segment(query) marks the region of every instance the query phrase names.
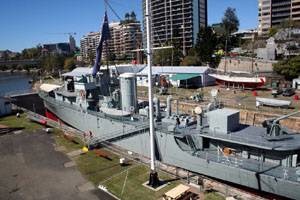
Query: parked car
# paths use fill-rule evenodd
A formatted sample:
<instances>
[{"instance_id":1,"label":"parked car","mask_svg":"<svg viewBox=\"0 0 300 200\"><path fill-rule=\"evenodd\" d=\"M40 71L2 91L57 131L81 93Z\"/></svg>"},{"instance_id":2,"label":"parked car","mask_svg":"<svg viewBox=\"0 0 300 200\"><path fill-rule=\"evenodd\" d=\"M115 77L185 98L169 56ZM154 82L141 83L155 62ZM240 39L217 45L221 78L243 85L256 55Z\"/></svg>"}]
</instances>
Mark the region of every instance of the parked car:
<instances>
[{"instance_id":1,"label":"parked car","mask_svg":"<svg viewBox=\"0 0 300 200\"><path fill-rule=\"evenodd\" d=\"M272 88L271 92L273 96L274 95L279 95L283 93L283 90L280 88Z\"/></svg>"},{"instance_id":2,"label":"parked car","mask_svg":"<svg viewBox=\"0 0 300 200\"><path fill-rule=\"evenodd\" d=\"M287 90L286 88L282 94L284 96L291 96L295 94L295 90L291 88L287 88Z\"/></svg>"}]
</instances>

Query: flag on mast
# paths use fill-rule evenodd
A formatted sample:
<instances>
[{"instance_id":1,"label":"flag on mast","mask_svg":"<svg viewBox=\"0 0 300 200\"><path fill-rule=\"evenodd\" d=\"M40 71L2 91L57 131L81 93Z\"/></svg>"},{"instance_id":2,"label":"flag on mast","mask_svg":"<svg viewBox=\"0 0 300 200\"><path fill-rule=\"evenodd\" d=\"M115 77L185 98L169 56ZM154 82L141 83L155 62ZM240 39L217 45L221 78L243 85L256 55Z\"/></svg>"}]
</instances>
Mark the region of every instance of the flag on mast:
<instances>
[{"instance_id":1,"label":"flag on mast","mask_svg":"<svg viewBox=\"0 0 300 200\"><path fill-rule=\"evenodd\" d=\"M106 40L111 38L111 34L110 33L108 21L107 12L105 12L105 13L101 30L100 34L100 38L99 43L97 48L97 52L96 59L92 74L93 76L99 71L101 58L102 52L103 42Z\"/></svg>"}]
</instances>

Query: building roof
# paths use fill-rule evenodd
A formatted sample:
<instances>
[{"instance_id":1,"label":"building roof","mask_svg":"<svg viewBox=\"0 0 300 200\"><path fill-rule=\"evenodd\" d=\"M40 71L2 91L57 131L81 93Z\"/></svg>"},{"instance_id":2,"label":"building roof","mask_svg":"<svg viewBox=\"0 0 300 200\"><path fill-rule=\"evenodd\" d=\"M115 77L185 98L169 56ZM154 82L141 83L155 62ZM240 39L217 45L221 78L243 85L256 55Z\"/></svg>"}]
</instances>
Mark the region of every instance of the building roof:
<instances>
[{"instance_id":1,"label":"building roof","mask_svg":"<svg viewBox=\"0 0 300 200\"><path fill-rule=\"evenodd\" d=\"M66 76L79 77L86 75L91 74L91 72L92 68L86 67L79 67L75 68L73 71L66 73L62 74L62 76Z\"/></svg>"},{"instance_id":2,"label":"building roof","mask_svg":"<svg viewBox=\"0 0 300 200\"><path fill-rule=\"evenodd\" d=\"M122 65L110 66L110 69L116 69L120 75L121 74L128 72L137 73L143 70L146 66L147 65L135 65L129 64L131 65Z\"/></svg>"},{"instance_id":3,"label":"building roof","mask_svg":"<svg viewBox=\"0 0 300 200\"><path fill-rule=\"evenodd\" d=\"M58 88L62 87L62 86L51 84L47 84L45 83L40 86L40 90L42 90L46 92L50 92Z\"/></svg>"},{"instance_id":4,"label":"building roof","mask_svg":"<svg viewBox=\"0 0 300 200\"><path fill-rule=\"evenodd\" d=\"M176 81L177 80L185 80L190 79L195 77L199 77L201 75L199 74L177 74L171 77L166 78L169 80L169 79L172 80Z\"/></svg>"},{"instance_id":5,"label":"building roof","mask_svg":"<svg viewBox=\"0 0 300 200\"><path fill-rule=\"evenodd\" d=\"M194 73L201 74L206 73L210 71L210 69L209 67L201 66L161 66L159 67L152 67L152 73L153 75L160 74L196 74ZM137 74L138 75L148 75L148 67L145 67L142 71Z\"/></svg>"}]
</instances>

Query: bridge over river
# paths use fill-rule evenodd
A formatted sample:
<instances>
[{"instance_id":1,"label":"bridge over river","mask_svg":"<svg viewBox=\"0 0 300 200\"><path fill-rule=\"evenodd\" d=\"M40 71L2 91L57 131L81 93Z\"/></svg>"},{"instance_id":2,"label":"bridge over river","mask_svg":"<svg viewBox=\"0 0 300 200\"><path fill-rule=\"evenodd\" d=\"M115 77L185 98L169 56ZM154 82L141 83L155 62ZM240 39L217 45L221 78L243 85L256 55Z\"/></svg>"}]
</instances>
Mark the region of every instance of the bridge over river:
<instances>
[{"instance_id":1,"label":"bridge over river","mask_svg":"<svg viewBox=\"0 0 300 200\"><path fill-rule=\"evenodd\" d=\"M15 64L20 65L38 65L42 63L42 59L31 59L29 60L0 60L0 65L11 65Z\"/></svg>"}]
</instances>

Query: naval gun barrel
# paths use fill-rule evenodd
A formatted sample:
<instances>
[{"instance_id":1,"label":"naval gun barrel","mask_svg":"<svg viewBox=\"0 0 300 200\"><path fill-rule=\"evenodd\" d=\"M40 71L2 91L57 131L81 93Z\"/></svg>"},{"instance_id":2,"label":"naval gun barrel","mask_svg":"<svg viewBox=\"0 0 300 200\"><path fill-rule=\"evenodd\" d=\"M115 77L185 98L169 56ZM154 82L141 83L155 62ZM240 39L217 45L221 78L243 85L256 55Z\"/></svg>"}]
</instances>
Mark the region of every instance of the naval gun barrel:
<instances>
[{"instance_id":1,"label":"naval gun barrel","mask_svg":"<svg viewBox=\"0 0 300 200\"><path fill-rule=\"evenodd\" d=\"M297 114L300 113L300 109L299 111L297 111L293 113L279 117L280 118L275 118L273 122L275 123L279 122L279 121L287 118Z\"/></svg>"}]
</instances>

